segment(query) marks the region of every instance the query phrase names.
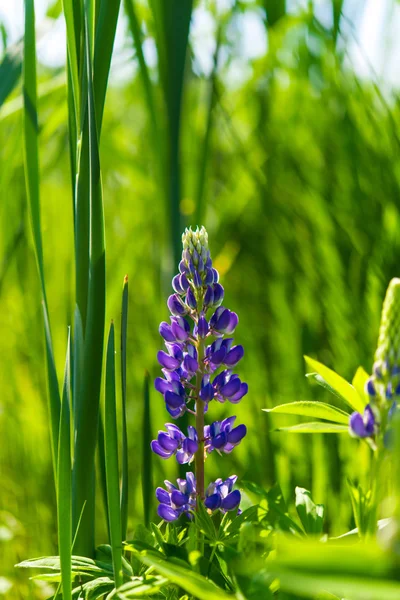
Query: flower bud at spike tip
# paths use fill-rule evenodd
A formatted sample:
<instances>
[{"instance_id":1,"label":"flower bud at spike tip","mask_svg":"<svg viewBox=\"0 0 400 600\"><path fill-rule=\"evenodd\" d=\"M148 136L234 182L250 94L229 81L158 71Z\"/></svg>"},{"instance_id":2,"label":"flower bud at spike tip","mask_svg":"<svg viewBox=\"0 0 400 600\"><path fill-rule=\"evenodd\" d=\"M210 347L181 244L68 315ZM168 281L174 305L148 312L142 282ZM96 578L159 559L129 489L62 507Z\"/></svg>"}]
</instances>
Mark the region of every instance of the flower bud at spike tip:
<instances>
[{"instance_id":1,"label":"flower bud at spike tip","mask_svg":"<svg viewBox=\"0 0 400 600\"><path fill-rule=\"evenodd\" d=\"M379 333L378 344L375 356L375 363L380 366L383 376L390 377L390 372L394 367L398 367L400 363L400 278L393 278L388 287L382 310L381 321Z\"/></svg>"}]
</instances>

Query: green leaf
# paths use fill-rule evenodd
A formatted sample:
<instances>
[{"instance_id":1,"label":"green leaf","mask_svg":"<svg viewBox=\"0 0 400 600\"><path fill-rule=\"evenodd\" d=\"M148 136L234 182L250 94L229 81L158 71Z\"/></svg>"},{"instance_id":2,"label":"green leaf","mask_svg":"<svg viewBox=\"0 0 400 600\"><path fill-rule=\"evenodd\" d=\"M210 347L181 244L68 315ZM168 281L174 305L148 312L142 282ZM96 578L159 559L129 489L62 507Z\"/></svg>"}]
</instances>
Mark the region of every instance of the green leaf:
<instances>
[{"instance_id":1,"label":"green leaf","mask_svg":"<svg viewBox=\"0 0 400 600\"><path fill-rule=\"evenodd\" d=\"M106 360L105 395L105 455L106 477L110 533L114 575L116 587L120 587L123 582L122 569L122 546L120 501L118 455L118 439L116 405L115 374L115 359L114 326L111 322L108 340Z\"/></svg>"},{"instance_id":2,"label":"green leaf","mask_svg":"<svg viewBox=\"0 0 400 600\"><path fill-rule=\"evenodd\" d=\"M139 554L140 560L148 566L152 567L159 573L167 578L171 582L181 587L187 592L200 600L228 600L235 597L227 593L212 582L198 573L191 570L172 560L166 560L161 558L155 554L148 552Z\"/></svg>"},{"instance_id":3,"label":"green leaf","mask_svg":"<svg viewBox=\"0 0 400 600\"><path fill-rule=\"evenodd\" d=\"M205 507L203 502L199 502L195 514L195 524L198 530L204 534L210 541L217 541L217 533L212 519L210 515Z\"/></svg>"},{"instance_id":4,"label":"green leaf","mask_svg":"<svg viewBox=\"0 0 400 600\"><path fill-rule=\"evenodd\" d=\"M296 498L296 509L306 533L311 534L318 534L322 533L323 526L324 506L319 504L315 504L311 497L311 493L307 490L297 486L295 490Z\"/></svg>"},{"instance_id":5,"label":"green leaf","mask_svg":"<svg viewBox=\"0 0 400 600\"><path fill-rule=\"evenodd\" d=\"M20 77L22 69L22 43L19 41L7 49L0 65L0 108L12 92L16 86Z\"/></svg>"},{"instance_id":6,"label":"green leaf","mask_svg":"<svg viewBox=\"0 0 400 600\"><path fill-rule=\"evenodd\" d=\"M303 423L292 426L282 427L275 430L276 431L283 431L295 433L343 433L348 432L348 426L338 424L334 423L312 422L307 423Z\"/></svg>"},{"instance_id":7,"label":"green leaf","mask_svg":"<svg viewBox=\"0 0 400 600\"><path fill-rule=\"evenodd\" d=\"M363 399L366 406L367 402L365 396L365 386L366 382L370 377L366 371L360 366L357 370L352 380L352 384L357 391L361 399Z\"/></svg>"},{"instance_id":8,"label":"green leaf","mask_svg":"<svg viewBox=\"0 0 400 600\"><path fill-rule=\"evenodd\" d=\"M279 405L269 409L263 409L265 412L281 414L290 414L302 416L307 416L324 419L330 421L343 424L348 424L349 418L349 414L335 407L325 403L309 401L300 401Z\"/></svg>"},{"instance_id":9,"label":"green leaf","mask_svg":"<svg viewBox=\"0 0 400 600\"><path fill-rule=\"evenodd\" d=\"M72 566L72 572L83 572L94 575L110 575L111 570L109 566L99 561L95 561L89 558L78 556L72 556L71 564ZM14 566L20 568L29 568L51 570L60 572L60 560L59 556L47 556L23 561Z\"/></svg>"},{"instance_id":10,"label":"green leaf","mask_svg":"<svg viewBox=\"0 0 400 600\"><path fill-rule=\"evenodd\" d=\"M58 528L58 539L62 580L62 590L64 600L70 600L72 588L71 576L72 530L71 493L71 433L70 410L70 391L71 387L70 376L70 332L69 330L66 359L63 390L61 408L59 432L58 460L57 477L57 506Z\"/></svg>"},{"instance_id":11,"label":"green leaf","mask_svg":"<svg viewBox=\"0 0 400 600\"><path fill-rule=\"evenodd\" d=\"M126 600L132 598L142 598L146 596L150 596L156 594L164 587L170 584L169 580L165 577L157 575L146 575L145 579L141 577L136 577L113 592L108 596L107 600L116 597L120 600Z\"/></svg>"},{"instance_id":12,"label":"green leaf","mask_svg":"<svg viewBox=\"0 0 400 600\"><path fill-rule=\"evenodd\" d=\"M356 389L342 377L321 363L305 355L305 360L308 367L313 371L317 372L330 387L355 411L363 412L365 404L363 400L359 395Z\"/></svg>"}]
</instances>

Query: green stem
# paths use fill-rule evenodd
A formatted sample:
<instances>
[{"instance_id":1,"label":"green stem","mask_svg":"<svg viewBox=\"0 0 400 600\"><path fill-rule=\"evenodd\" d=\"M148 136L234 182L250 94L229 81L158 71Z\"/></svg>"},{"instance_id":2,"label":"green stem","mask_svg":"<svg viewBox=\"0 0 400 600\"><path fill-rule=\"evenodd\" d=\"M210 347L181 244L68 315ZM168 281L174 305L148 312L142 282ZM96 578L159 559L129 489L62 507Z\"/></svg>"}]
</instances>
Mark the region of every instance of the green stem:
<instances>
[{"instance_id":1,"label":"green stem","mask_svg":"<svg viewBox=\"0 0 400 600\"><path fill-rule=\"evenodd\" d=\"M197 373L196 380L195 396L196 398L196 428L199 440L198 449L195 455L195 470L197 489L197 495L199 500L203 500L205 496L204 475L204 407L199 397L203 375L204 343L203 339L199 339L197 345L199 369Z\"/></svg>"},{"instance_id":2,"label":"green stem","mask_svg":"<svg viewBox=\"0 0 400 600\"><path fill-rule=\"evenodd\" d=\"M370 498L369 503L369 509L367 533L367 537L371 538L375 535L377 527L377 522L378 508L381 496L381 481L380 474L384 449L379 445L373 456L373 462L371 468Z\"/></svg>"}]
</instances>

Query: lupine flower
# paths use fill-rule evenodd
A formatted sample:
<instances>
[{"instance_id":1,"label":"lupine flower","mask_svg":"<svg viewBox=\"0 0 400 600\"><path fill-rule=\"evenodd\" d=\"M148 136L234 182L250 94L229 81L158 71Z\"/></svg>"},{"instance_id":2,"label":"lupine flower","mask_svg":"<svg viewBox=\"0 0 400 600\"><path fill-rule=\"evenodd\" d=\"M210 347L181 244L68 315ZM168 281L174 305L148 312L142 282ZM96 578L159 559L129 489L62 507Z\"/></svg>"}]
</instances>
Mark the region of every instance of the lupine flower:
<instances>
[{"instance_id":1,"label":"lupine flower","mask_svg":"<svg viewBox=\"0 0 400 600\"><path fill-rule=\"evenodd\" d=\"M224 481L219 478L208 486L206 493L205 506L212 511L219 509L224 512L236 509L239 505L241 498L239 490L231 491L237 479L237 475L233 475Z\"/></svg>"},{"instance_id":2,"label":"lupine flower","mask_svg":"<svg viewBox=\"0 0 400 600\"><path fill-rule=\"evenodd\" d=\"M178 463L183 464L190 463L193 459L194 455L198 448L198 438L197 433L194 427L188 425L188 436L185 436L181 430L176 425L169 423L166 424L167 432L159 431L157 439L151 442L151 449L162 458L167 459L174 455L176 456Z\"/></svg>"},{"instance_id":3,"label":"lupine flower","mask_svg":"<svg viewBox=\"0 0 400 600\"><path fill-rule=\"evenodd\" d=\"M349 428L350 434L353 436L363 438L372 437L375 432L375 424L376 422L374 414L370 405L369 404L365 407L363 415L358 412L353 412L351 416L350 415Z\"/></svg>"},{"instance_id":4,"label":"lupine flower","mask_svg":"<svg viewBox=\"0 0 400 600\"><path fill-rule=\"evenodd\" d=\"M177 479L177 484L176 486L167 480L164 482L167 489L157 487L156 494L157 499L160 503L157 510L159 516L166 521L170 522L178 519L183 513L189 518L191 518L191 514L196 508L197 497L196 492L196 480L193 472L186 473L186 479ZM220 478L208 486L204 503L207 509L214 511L219 509L224 513L231 510L235 510L239 505L241 498L240 490L232 490L237 478L235 474L224 481Z\"/></svg>"},{"instance_id":5,"label":"lupine flower","mask_svg":"<svg viewBox=\"0 0 400 600\"><path fill-rule=\"evenodd\" d=\"M212 452L214 449L226 453L230 453L234 447L238 445L245 436L247 432L246 426L242 424L236 427L232 427L237 417L233 416L227 418L222 421L216 421L210 425L204 427L205 447L208 453Z\"/></svg>"},{"instance_id":6,"label":"lupine flower","mask_svg":"<svg viewBox=\"0 0 400 600\"><path fill-rule=\"evenodd\" d=\"M177 479L177 487L167 480L164 482L167 490L158 487L156 491L156 497L160 503L157 510L159 516L166 521L173 521L179 518L182 513L186 513L189 517L189 511L194 510L196 506L196 481L193 472L186 473L186 479Z\"/></svg>"},{"instance_id":7,"label":"lupine flower","mask_svg":"<svg viewBox=\"0 0 400 600\"><path fill-rule=\"evenodd\" d=\"M236 417L231 417L204 427L204 415L212 401L238 403L247 393L248 387L233 370L244 356L244 346L234 344L233 334L239 322L238 315L222 305L225 291L219 281L219 274L213 266L208 247L207 231L203 227L194 231L187 229L182 237L183 246L182 259L179 264L179 272L172 280L173 293L168 298L167 305L171 314L169 324L166 320L160 324L159 331L165 343L165 350L158 351L157 358L162 368L163 377L156 377L155 388L163 395L167 411L176 420L187 411L195 415L197 430L189 425L187 437L177 426L170 423L166 425L167 431L159 431L158 436L151 444L152 450L164 459L174 456L180 464L190 463L195 455L197 469L207 454L213 451L228 453L246 436L246 425L233 427ZM178 480L178 488L166 481L167 491L157 488L157 496L160 502L159 515L167 521L175 520L183 512L188 512L195 503L195 481L192 473L190 479ZM225 481L217 480L207 498L208 508L212 510L210 503L216 502L216 509L230 510L237 507L241 497L238 491L232 492L234 477ZM204 477L197 481L198 496L204 499ZM220 498L218 502L210 497L216 495Z\"/></svg>"}]
</instances>

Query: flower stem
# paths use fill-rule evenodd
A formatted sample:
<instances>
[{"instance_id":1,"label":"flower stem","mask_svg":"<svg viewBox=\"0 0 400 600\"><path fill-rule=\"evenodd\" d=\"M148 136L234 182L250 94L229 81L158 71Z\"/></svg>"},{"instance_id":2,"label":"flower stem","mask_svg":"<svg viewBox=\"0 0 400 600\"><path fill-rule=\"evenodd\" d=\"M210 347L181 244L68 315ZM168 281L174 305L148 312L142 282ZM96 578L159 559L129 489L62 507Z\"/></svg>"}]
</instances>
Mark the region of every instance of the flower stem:
<instances>
[{"instance_id":1,"label":"flower stem","mask_svg":"<svg viewBox=\"0 0 400 600\"><path fill-rule=\"evenodd\" d=\"M196 399L196 428L198 436L198 449L195 455L195 469L196 477L197 493L199 500L203 500L205 496L205 489L204 480L205 480L204 471L204 406L200 397L200 393L203 374L204 354L204 341L199 338L197 347L199 368L196 377L196 389L195 393Z\"/></svg>"}]
</instances>

